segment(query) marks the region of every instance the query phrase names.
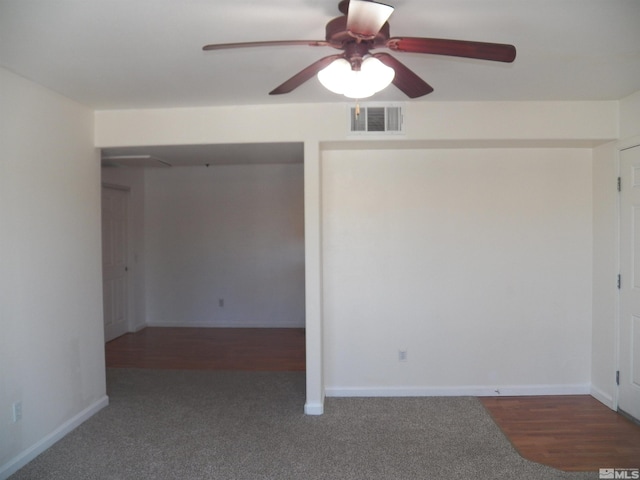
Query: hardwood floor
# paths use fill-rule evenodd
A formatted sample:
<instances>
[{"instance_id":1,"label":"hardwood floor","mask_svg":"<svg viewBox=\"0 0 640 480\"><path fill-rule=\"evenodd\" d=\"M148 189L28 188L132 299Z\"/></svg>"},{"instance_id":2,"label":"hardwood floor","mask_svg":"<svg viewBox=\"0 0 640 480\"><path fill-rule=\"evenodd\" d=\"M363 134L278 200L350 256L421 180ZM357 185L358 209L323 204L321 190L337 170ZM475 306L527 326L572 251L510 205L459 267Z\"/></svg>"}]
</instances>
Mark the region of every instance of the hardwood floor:
<instances>
[{"instance_id":1,"label":"hardwood floor","mask_svg":"<svg viewBox=\"0 0 640 480\"><path fill-rule=\"evenodd\" d=\"M640 468L640 427L612 411L590 396L506 397L485 397L480 399L498 425L521 455L527 459L567 471L596 471L600 468ZM106 367L152 368L161 369L199 369L305 371L305 344L304 329L228 329L206 328L147 328L137 333L124 335L106 344Z\"/></svg>"},{"instance_id":2,"label":"hardwood floor","mask_svg":"<svg viewBox=\"0 0 640 480\"><path fill-rule=\"evenodd\" d=\"M263 371L305 371L305 333L303 328L278 328L270 329L248 328L146 328L136 333L126 334L106 344L106 367L171 369L252 370Z\"/></svg>"},{"instance_id":3,"label":"hardwood floor","mask_svg":"<svg viewBox=\"0 0 640 480\"><path fill-rule=\"evenodd\" d=\"M481 398L482 403L519 453L525 458L566 471L596 471L600 468L640 468L640 427L605 406L589 395L571 396L503 397L487 397Z\"/></svg>"}]
</instances>

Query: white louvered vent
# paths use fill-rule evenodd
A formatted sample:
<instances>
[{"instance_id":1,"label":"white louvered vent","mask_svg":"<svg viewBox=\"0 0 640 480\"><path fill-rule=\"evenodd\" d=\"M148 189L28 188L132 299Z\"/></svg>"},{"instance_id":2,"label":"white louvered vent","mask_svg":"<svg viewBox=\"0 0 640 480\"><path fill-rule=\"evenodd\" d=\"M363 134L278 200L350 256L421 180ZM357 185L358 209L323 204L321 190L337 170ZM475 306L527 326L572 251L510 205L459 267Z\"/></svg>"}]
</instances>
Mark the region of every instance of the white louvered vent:
<instances>
[{"instance_id":1,"label":"white louvered vent","mask_svg":"<svg viewBox=\"0 0 640 480\"><path fill-rule=\"evenodd\" d=\"M395 105L393 106L369 106L351 107L349 111L350 119L350 133L355 134L397 134L403 132L403 122L402 107Z\"/></svg>"}]
</instances>

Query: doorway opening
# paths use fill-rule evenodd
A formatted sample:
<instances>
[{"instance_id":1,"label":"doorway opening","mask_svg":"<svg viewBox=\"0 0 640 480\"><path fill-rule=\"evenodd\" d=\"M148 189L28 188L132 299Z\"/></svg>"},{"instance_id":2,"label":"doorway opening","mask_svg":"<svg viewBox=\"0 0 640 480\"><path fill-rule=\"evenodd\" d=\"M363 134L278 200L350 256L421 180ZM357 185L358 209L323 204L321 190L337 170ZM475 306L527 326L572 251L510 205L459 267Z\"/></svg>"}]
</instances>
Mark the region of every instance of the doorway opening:
<instances>
[{"instance_id":1,"label":"doorway opening","mask_svg":"<svg viewBox=\"0 0 640 480\"><path fill-rule=\"evenodd\" d=\"M131 352L136 341L163 348L167 358L175 354L175 347L168 344L167 338L182 339L182 348L189 343L188 336L195 337L186 349L193 360L177 360L202 368L209 353L208 368L229 367L235 351L235 369L261 369L278 364L281 369L304 370L305 297L304 290L304 155L302 143L142 147L103 149L103 182L129 188L131 229L130 262L127 275L133 305L127 335L116 339L107 346L107 357L119 345L120 363L128 340ZM240 357L248 352L261 359L252 361Z\"/></svg>"}]
</instances>

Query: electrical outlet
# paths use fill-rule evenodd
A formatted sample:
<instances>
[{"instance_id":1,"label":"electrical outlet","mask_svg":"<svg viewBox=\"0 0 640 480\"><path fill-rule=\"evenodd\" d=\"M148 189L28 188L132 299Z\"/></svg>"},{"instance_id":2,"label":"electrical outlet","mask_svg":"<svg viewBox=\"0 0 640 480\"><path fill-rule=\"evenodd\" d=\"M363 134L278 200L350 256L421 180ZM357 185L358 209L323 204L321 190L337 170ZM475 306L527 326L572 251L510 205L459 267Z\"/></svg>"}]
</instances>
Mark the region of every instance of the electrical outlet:
<instances>
[{"instance_id":1,"label":"electrical outlet","mask_svg":"<svg viewBox=\"0 0 640 480\"><path fill-rule=\"evenodd\" d=\"M399 350L398 353L398 361L402 362L406 362L407 360L408 354L407 350Z\"/></svg>"},{"instance_id":2,"label":"electrical outlet","mask_svg":"<svg viewBox=\"0 0 640 480\"><path fill-rule=\"evenodd\" d=\"M19 401L13 404L13 423L15 423L21 420L22 418L22 403L23 402Z\"/></svg>"}]
</instances>

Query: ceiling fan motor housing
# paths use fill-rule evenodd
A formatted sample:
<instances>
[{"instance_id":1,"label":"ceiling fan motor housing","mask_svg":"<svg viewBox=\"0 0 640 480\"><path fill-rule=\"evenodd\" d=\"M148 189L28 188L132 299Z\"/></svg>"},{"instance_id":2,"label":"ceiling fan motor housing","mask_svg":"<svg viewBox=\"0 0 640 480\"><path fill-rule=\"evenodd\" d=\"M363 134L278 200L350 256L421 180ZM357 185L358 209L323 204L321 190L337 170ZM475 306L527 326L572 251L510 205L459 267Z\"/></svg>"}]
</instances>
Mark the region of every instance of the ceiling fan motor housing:
<instances>
[{"instance_id":1,"label":"ceiling fan motor housing","mask_svg":"<svg viewBox=\"0 0 640 480\"><path fill-rule=\"evenodd\" d=\"M388 22L384 24L374 37L363 39L355 36L348 31L347 26L347 16L341 16L333 19L326 24L326 40L333 48L343 49L347 43L362 43L366 45L371 49L376 48L381 48L385 46L387 41L390 37L390 27Z\"/></svg>"}]
</instances>

